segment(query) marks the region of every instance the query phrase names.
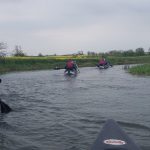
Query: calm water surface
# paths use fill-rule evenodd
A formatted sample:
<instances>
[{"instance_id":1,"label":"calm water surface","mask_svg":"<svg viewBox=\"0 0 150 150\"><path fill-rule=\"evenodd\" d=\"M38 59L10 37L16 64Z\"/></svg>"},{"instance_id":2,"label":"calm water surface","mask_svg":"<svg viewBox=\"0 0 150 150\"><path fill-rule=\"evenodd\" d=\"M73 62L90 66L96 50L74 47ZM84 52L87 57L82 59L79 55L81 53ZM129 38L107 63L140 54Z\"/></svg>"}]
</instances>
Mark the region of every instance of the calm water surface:
<instances>
[{"instance_id":1,"label":"calm water surface","mask_svg":"<svg viewBox=\"0 0 150 150\"><path fill-rule=\"evenodd\" d=\"M128 134L143 150L150 150L150 77L137 76L133 76L125 72L122 68L122 66L115 66L106 70L99 70L95 68L81 68L77 77L65 77L63 74L63 70L47 71L22 72L18 73L10 73L5 75L1 75L2 81L0 88L0 96L6 103L10 105L13 110L13 112L4 115L0 114L0 150L89 150L105 122L106 120L111 118L115 119Z\"/></svg>"}]
</instances>

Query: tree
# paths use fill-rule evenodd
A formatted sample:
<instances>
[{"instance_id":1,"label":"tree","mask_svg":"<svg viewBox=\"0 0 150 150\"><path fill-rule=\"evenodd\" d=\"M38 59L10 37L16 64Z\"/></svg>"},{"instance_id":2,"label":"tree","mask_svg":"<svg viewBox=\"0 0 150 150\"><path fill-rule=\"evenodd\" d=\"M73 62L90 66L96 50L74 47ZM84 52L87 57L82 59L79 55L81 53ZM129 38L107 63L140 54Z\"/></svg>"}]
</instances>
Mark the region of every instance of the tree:
<instances>
[{"instance_id":1,"label":"tree","mask_svg":"<svg viewBox=\"0 0 150 150\"><path fill-rule=\"evenodd\" d=\"M42 53L39 53L38 55L39 57L43 57Z\"/></svg>"},{"instance_id":2,"label":"tree","mask_svg":"<svg viewBox=\"0 0 150 150\"><path fill-rule=\"evenodd\" d=\"M0 42L0 61L1 63L5 63L5 58L6 54L7 44L3 42Z\"/></svg>"},{"instance_id":3,"label":"tree","mask_svg":"<svg viewBox=\"0 0 150 150\"><path fill-rule=\"evenodd\" d=\"M83 55L83 51L78 51L78 55Z\"/></svg>"},{"instance_id":4,"label":"tree","mask_svg":"<svg viewBox=\"0 0 150 150\"><path fill-rule=\"evenodd\" d=\"M148 54L150 55L150 47L148 50Z\"/></svg>"},{"instance_id":5,"label":"tree","mask_svg":"<svg viewBox=\"0 0 150 150\"><path fill-rule=\"evenodd\" d=\"M96 56L99 55L95 52L88 51L87 54L89 56Z\"/></svg>"},{"instance_id":6,"label":"tree","mask_svg":"<svg viewBox=\"0 0 150 150\"><path fill-rule=\"evenodd\" d=\"M131 49L132 50L128 50L123 52L123 56L134 56L135 52Z\"/></svg>"},{"instance_id":7,"label":"tree","mask_svg":"<svg viewBox=\"0 0 150 150\"><path fill-rule=\"evenodd\" d=\"M5 57L6 55L7 43L1 42L0 43L0 57Z\"/></svg>"},{"instance_id":8,"label":"tree","mask_svg":"<svg viewBox=\"0 0 150 150\"><path fill-rule=\"evenodd\" d=\"M144 51L144 49L142 48L137 48L135 51L137 56L141 56L145 54Z\"/></svg>"},{"instance_id":9,"label":"tree","mask_svg":"<svg viewBox=\"0 0 150 150\"><path fill-rule=\"evenodd\" d=\"M113 50L109 51L108 55L117 56L122 56L122 50Z\"/></svg>"},{"instance_id":10,"label":"tree","mask_svg":"<svg viewBox=\"0 0 150 150\"><path fill-rule=\"evenodd\" d=\"M15 47L13 56L20 56L21 57L26 56L24 52L22 51L21 46L17 45Z\"/></svg>"}]
</instances>

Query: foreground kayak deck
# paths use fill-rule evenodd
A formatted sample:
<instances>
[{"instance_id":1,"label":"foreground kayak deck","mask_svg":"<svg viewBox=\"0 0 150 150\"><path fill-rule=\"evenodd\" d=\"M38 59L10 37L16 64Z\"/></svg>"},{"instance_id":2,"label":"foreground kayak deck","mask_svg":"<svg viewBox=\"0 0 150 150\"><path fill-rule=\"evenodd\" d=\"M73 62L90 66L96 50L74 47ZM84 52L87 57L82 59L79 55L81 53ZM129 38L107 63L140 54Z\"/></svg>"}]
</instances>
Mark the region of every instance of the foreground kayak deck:
<instances>
[{"instance_id":1,"label":"foreground kayak deck","mask_svg":"<svg viewBox=\"0 0 150 150\"><path fill-rule=\"evenodd\" d=\"M114 120L111 119L107 121L104 126L101 132L98 136L98 137L92 147L91 150L141 150L133 141L119 126Z\"/></svg>"}]
</instances>

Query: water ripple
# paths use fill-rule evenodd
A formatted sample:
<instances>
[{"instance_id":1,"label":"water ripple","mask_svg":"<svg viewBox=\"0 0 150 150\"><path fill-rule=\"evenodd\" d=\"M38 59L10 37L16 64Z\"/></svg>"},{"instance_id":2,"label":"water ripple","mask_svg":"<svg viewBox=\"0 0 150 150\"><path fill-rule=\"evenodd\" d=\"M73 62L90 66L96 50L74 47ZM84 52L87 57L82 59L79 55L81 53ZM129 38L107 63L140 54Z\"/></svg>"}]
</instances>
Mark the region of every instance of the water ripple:
<instances>
[{"instance_id":1,"label":"water ripple","mask_svg":"<svg viewBox=\"0 0 150 150\"><path fill-rule=\"evenodd\" d=\"M122 70L122 66L114 66L113 68L105 70L100 70L90 67L80 69L80 74L75 77L65 77L63 73L64 70L52 71L36 71L13 73L2 75L3 81L0 88L0 98L12 107L13 111L11 113L4 115L0 115L0 148L6 150L26 150L30 149L34 150L80 150L89 149L93 143L107 119L111 118L115 119L136 142L141 146L143 150L150 150L150 145L149 141L150 137L150 122L149 113L150 103L149 99L150 93L150 78L132 76Z\"/></svg>"}]
</instances>

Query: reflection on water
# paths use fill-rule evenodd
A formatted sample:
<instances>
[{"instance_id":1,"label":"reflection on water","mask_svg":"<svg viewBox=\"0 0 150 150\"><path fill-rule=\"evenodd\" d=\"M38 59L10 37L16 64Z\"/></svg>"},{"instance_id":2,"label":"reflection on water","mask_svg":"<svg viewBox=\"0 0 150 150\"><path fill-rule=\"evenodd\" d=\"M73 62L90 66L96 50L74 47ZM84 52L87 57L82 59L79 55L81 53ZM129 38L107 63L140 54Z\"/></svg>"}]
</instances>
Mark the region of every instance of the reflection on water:
<instances>
[{"instance_id":1,"label":"reflection on water","mask_svg":"<svg viewBox=\"0 0 150 150\"><path fill-rule=\"evenodd\" d=\"M150 116L149 118L150 110L150 103L149 99L150 95L150 77L143 77L133 76L125 72L122 68L122 66L115 66L106 70L99 70L95 68L81 68L79 74L75 77L64 76L64 70L44 71L25 72L17 73L12 73L0 76L3 81L0 87L0 97L13 108L13 112L5 115L0 115L0 150L28 150L30 149L35 150L79 150L90 149L100 130L107 119L111 118L115 119L126 132L140 145L143 150L150 150Z\"/></svg>"}]
</instances>

